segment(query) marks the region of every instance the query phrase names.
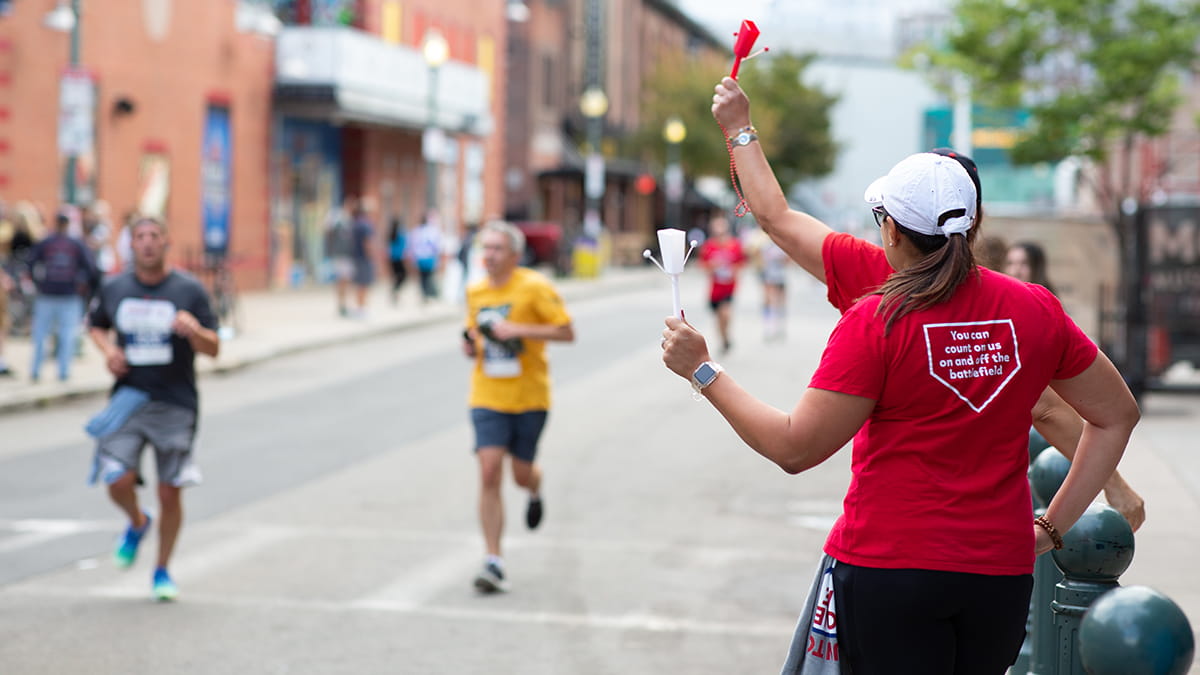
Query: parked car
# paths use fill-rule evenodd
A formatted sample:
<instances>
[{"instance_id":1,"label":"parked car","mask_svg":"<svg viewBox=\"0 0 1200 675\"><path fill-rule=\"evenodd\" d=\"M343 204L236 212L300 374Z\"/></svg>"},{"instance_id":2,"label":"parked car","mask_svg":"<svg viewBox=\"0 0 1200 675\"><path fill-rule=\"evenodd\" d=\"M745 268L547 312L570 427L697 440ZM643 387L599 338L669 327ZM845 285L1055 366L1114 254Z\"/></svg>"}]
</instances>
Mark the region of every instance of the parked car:
<instances>
[{"instance_id":1,"label":"parked car","mask_svg":"<svg viewBox=\"0 0 1200 675\"><path fill-rule=\"evenodd\" d=\"M521 262L522 265L531 266L543 264L559 265L559 251L563 236L562 226L557 223L542 221L521 221L513 224L525 234L526 244L525 252Z\"/></svg>"}]
</instances>

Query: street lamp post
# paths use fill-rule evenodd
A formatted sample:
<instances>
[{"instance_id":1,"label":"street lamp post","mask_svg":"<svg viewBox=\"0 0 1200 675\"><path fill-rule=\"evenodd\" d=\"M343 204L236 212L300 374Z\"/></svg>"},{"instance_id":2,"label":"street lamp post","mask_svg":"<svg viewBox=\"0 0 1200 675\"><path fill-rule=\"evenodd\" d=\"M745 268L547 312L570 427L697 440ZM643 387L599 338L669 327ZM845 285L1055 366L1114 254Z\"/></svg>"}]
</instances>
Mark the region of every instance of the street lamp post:
<instances>
[{"instance_id":1,"label":"street lamp post","mask_svg":"<svg viewBox=\"0 0 1200 675\"><path fill-rule=\"evenodd\" d=\"M668 159L665 175L665 189L667 200L666 227L678 227L684 190L684 177L680 162L680 144L685 140L687 133L686 126L678 116L671 116L667 121L663 130L663 136L667 143Z\"/></svg>"},{"instance_id":2,"label":"street lamp post","mask_svg":"<svg viewBox=\"0 0 1200 675\"><path fill-rule=\"evenodd\" d=\"M53 30L69 33L69 51L68 70L74 73L81 64L80 43L80 0L70 0L69 5L61 0L59 4L44 17L44 25ZM64 201L68 204L75 204L77 200L77 176L78 154L73 151L68 151L64 170L63 183Z\"/></svg>"},{"instance_id":3,"label":"street lamp post","mask_svg":"<svg viewBox=\"0 0 1200 675\"><path fill-rule=\"evenodd\" d=\"M603 118L608 108L608 99L602 89L594 86L585 90L580 100L580 109L587 121L587 129L588 155L586 160L584 185L585 195L584 232L590 237L598 236L601 229L600 204L605 190L605 170L603 157L600 150L603 128Z\"/></svg>"},{"instance_id":4,"label":"street lamp post","mask_svg":"<svg viewBox=\"0 0 1200 675\"><path fill-rule=\"evenodd\" d=\"M428 97L427 102L428 122L422 142L423 153L426 163L426 210L436 212L438 208L438 182L439 160L443 152L444 140L437 122L437 103L438 77L440 68L449 58L449 46L442 33L432 27L426 34L421 51L429 70Z\"/></svg>"}]
</instances>

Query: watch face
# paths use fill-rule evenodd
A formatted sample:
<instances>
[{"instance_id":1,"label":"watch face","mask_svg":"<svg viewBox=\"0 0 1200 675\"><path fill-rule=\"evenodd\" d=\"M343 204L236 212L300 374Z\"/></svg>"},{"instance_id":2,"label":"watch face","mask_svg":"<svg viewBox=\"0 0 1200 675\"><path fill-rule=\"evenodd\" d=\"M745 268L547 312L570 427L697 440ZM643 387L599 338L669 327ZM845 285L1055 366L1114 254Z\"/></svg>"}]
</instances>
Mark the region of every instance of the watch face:
<instances>
[{"instance_id":1,"label":"watch face","mask_svg":"<svg viewBox=\"0 0 1200 675\"><path fill-rule=\"evenodd\" d=\"M698 383L702 385L708 385L715 377L717 372L709 363L704 363L696 369L694 376Z\"/></svg>"},{"instance_id":2,"label":"watch face","mask_svg":"<svg viewBox=\"0 0 1200 675\"><path fill-rule=\"evenodd\" d=\"M750 133L746 132L742 132L737 136L735 141L737 145L746 145L750 142L751 138Z\"/></svg>"}]
</instances>

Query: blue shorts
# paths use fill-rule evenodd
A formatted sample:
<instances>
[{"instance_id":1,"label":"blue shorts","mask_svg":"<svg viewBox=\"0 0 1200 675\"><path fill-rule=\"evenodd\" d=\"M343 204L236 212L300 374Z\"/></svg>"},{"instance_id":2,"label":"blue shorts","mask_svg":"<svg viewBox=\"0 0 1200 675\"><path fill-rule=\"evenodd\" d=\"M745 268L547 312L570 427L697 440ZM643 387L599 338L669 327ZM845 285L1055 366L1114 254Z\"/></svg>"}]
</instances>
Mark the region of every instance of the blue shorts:
<instances>
[{"instance_id":1,"label":"blue shorts","mask_svg":"<svg viewBox=\"0 0 1200 675\"><path fill-rule=\"evenodd\" d=\"M476 436L475 450L484 447L503 447L516 458L528 462L533 462L536 456L538 442L548 416L548 411L532 411L521 413L505 413L483 408L471 408L470 413Z\"/></svg>"}]
</instances>

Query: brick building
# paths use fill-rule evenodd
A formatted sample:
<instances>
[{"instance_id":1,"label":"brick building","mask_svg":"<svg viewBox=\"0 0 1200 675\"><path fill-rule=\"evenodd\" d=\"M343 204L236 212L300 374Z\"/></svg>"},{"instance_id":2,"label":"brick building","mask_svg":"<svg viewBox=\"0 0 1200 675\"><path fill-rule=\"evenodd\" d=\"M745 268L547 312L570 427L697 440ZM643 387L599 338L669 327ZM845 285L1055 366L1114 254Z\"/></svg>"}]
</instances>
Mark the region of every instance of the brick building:
<instances>
[{"instance_id":1,"label":"brick building","mask_svg":"<svg viewBox=\"0 0 1200 675\"><path fill-rule=\"evenodd\" d=\"M504 45L507 38L505 3L499 0L276 0L274 5L285 26L278 37L272 169L273 195L272 219L277 242L273 267L279 284L324 277L322 232L331 209L347 198L361 199L382 231L395 219L410 227L422 221L427 207L435 205L447 235L458 236L464 226L502 214L504 95ZM445 62L431 66L423 49L435 34L443 41Z\"/></svg>"},{"instance_id":2,"label":"brick building","mask_svg":"<svg viewBox=\"0 0 1200 675\"><path fill-rule=\"evenodd\" d=\"M584 177L588 122L580 109L581 94L590 86L598 86L606 95L608 105L601 122L600 144L605 156L605 191L600 209L602 221L618 245L626 240L635 260L640 261L640 251L663 221L664 195L656 186L649 194L637 189L639 178L655 172L655 168L617 154L613 140L631 134L641 126L641 105L649 76L660 61L668 57L726 60L733 42L726 45L666 0L526 0L529 21L510 25L508 80L510 84L506 135L505 212L511 218L559 222L568 233L579 232L585 209ZM617 261L631 258L618 255Z\"/></svg>"},{"instance_id":3,"label":"brick building","mask_svg":"<svg viewBox=\"0 0 1200 675\"><path fill-rule=\"evenodd\" d=\"M172 258L178 265L197 262L205 246L206 228L209 244L225 248L239 261L238 276L246 286L261 286L267 279L269 240L266 224L268 199L267 160L273 44L257 35L236 29L234 1L174 2L167 0L81 2L76 28L79 68L69 69L72 33L48 27L47 16L61 4L54 0L23 0L11 3L0 17L0 197L10 203L28 201L47 218L65 200L67 159L60 150L60 130L85 131L62 140L78 152L73 180L78 204L101 198L110 204L115 225L134 210L165 216L173 238ZM60 116L60 82L70 93L63 110L73 107L76 113Z\"/></svg>"}]
</instances>

